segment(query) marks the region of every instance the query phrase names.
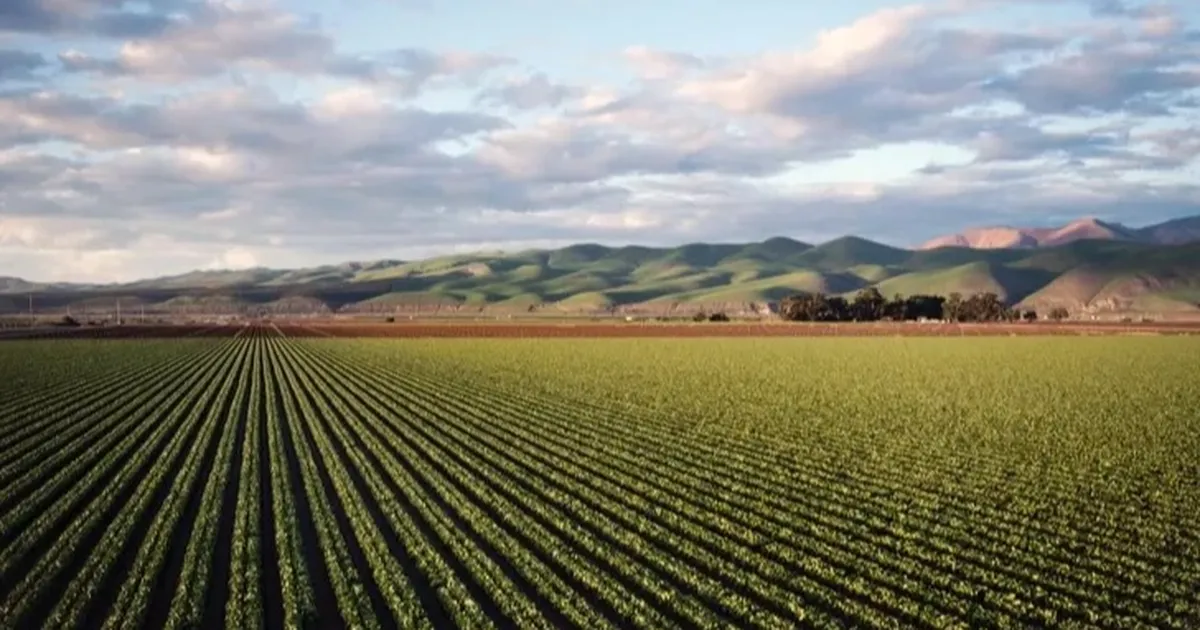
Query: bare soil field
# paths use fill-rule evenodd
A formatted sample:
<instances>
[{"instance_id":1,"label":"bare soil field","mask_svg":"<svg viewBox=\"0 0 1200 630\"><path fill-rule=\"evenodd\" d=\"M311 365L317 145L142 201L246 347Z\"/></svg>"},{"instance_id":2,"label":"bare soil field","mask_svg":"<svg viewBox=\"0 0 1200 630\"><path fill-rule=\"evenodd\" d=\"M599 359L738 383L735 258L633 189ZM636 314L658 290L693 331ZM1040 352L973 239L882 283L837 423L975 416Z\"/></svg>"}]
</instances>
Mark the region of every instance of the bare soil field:
<instances>
[{"instance_id":1,"label":"bare soil field","mask_svg":"<svg viewBox=\"0 0 1200 630\"><path fill-rule=\"evenodd\" d=\"M1138 335L1200 335L1200 323L1025 323L1001 324L895 323L799 323L777 322L747 323L635 323L619 322L543 323L517 322L356 323L313 323L281 322L274 325L283 336L298 338L534 338L773 337L898 336L931 337ZM103 339L224 338L240 337L248 328L242 325L194 325L131 325L106 327L14 329L0 332L0 340L39 339Z\"/></svg>"},{"instance_id":2,"label":"bare soil field","mask_svg":"<svg viewBox=\"0 0 1200 630\"><path fill-rule=\"evenodd\" d=\"M592 323L559 324L522 322L518 323L408 323L382 324L280 324L281 331L289 337L394 338L590 338L615 337L755 337L834 336L982 336L1156 334L1200 334L1200 324L1111 324L1081 323L959 324L876 323L791 323L779 322L757 323Z\"/></svg>"}]
</instances>

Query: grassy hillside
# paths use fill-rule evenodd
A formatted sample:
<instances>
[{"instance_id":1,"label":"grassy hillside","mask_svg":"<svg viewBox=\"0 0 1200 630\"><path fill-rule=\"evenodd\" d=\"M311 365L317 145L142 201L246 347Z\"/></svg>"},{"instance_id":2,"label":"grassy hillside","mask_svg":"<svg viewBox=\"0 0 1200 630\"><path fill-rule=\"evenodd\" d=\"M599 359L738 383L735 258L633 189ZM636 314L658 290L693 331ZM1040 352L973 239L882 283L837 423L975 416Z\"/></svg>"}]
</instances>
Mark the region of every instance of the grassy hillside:
<instances>
[{"instance_id":1,"label":"grassy hillside","mask_svg":"<svg viewBox=\"0 0 1200 630\"><path fill-rule=\"evenodd\" d=\"M993 292L1008 303L1017 303L1055 278L1057 274L1041 270L1009 266L987 261L976 261L948 268L916 271L895 276L878 283L876 287L885 295L901 294L905 295L922 294L948 295L956 292L965 295L983 292Z\"/></svg>"},{"instance_id":2,"label":"grassy hillside","mask_svg":"<svg viewBox=\"0 0 1200 630\"><path fill-rule=\"evenodd\" d=\"M103 310L119 298L126 305L162 312L247 311L283 313L327 310L366 313L410 311L546 311L585 312L638 307L653 310L720 308L734 310L804 292L850 295L872 285L886 295L994 292L1010 303L1033 308L1065 306L1074 310L1189 310L1200 301L1200 244L1171 246L1109 241L1081 241L1046 249L981 250L955 246L914 252L855 237L845 237L815 246L782 237L749 244L689 244L674 248L580 244L556 250L462 254L417 261L382 260L290 270L203 271L121 285L36 289L39 285L8 277L1 286L0 312L18 313L28 307L21 293L34 291L37 307L46 313L80 304Z\"/></svg>"}]
</instances>

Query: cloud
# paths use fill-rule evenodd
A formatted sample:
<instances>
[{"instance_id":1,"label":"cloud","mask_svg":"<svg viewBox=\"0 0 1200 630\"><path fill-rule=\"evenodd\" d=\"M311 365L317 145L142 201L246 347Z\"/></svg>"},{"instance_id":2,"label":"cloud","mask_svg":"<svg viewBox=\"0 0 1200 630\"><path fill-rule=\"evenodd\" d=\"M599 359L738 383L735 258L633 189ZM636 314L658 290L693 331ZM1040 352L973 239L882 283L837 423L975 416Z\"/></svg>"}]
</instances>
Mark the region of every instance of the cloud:
<instances>
[{"instance_id":1,"label":"cloud","mask_svg":"<svg viewBox=\"0 0 1200 630\"><path fill-rule=\"evenodd\" d=\"M570 100L581 97L585 92L582 88L552 82L543 72L511 79L502 84L490 86L480 91L476 98L477 103L523 110L530 110L547 107L557 107Z\"/></svg>"},{"instance_id":2,"label":"cloud","mask_svg":"<svg viewBox=\"0 0 1200 630\"><path fill-rule=\"evenodd\" d=\"M566 53L542 60L501 49L472 50L465 39L430 48L393 40L389 49L368 50L320 20L279 3L161 0L136 5L115 0L9 0L0 8L0 211L0 271L40 279L123 279L200 268L309 265L365 258L405 258L445 251L597 241L671 244L689 240L761 239L781 233L812 241L852 232L906 246L973 224L1051 222L1083 213L1136 224L1180 214L1200 214L1197 178L1200 37L1196 26L1171 4L1062 1L1077 17L1035 21L1036 27L1014 27L1004 12L1036 10L1038 3L960 0L888 8L822 33L795 49L739 54L733 47L691 51L646 44L612 46L604 72L572 66Z\"/></svg>"},{"instance_id":3,"label":"cloud","mask_svg":"<svg viewBox=\"0 0 1200 630\"><path fill-rule=\"evenodd\" d=\"M899 141L928 136L928 123L988 99L982 84L1019 56L1049 52L1062 42L1053 35L1022 34L931 27L929 23L940 15L923 5L885 10L862 19L849 26L819 35L815 48L800 52L768 53L710 75L682 83L677 94L700 103L716 105L733 114L770 116L785 122L798 141L809 143L815 148L832 145L865 146L883 141Z\"/></svg>"},{"instance_id":4,"label":"cloud","mask_svg":"<svg viewBox=\"0 0 1200 630\"><path fill-rule=\"evenodd\" d=\"M992 125L980 124L975 136L965 145L976 152L975 164L1012 161L1029 161L1048 157L1078 160L1089 159L1115 158L1132 155L1129 146L1128 130L1099 128L1076 131L1049 131L1030 125L1005 120Z\"/></svg>"},{"instance_id":5,"label":"cloud","mask_svg":"<svg viewBox=\"0 0 1200 630\"><path fill-rule=\"evenodd\" d=\"M48 66L47 60L40 54L17 50L8 50L0 49L0 82L33 79L35 71Z\"/></svg>"},{"instance_id":6,"label":"cloud","mask_svg":"<svg viewBox=\"0 0 1200 630\"><path fill-rule=\"evenodd\" d=\"M417 48L399 48L372 53L348 54L340 52L336 41L320 29L316 21L267 6L237 4L212 0L195 6L148 36L128 39L121 44L113 56L101 57L71 49L61 52L58 59L66 71L173 84L228 75L262 74L287 75L311 78L326 77L370 83L385 87L409 99L431 85L473 84L490 70L510 64L513 60L502 56L468 51L433 51Z\"/></svg>"},{"instance_id":7,"label":"cloud","mask_svg":"<svg viewBox=\"0 0 1200 630\"><path fill-rule=\"evenodd\" d=\"M363 104L362 92L333 91L314 106L280 101L272 92L248 88L230 88L177 98L161 104L130 103L120 98L79 96L50 91L33 91L0 96L0 115L13 122L0 135L10 145L53 141L73 143L91 150L135 149L147 147L173 148L203 146L260 154L279 167L321 159L356 160L374 158L386 163L386 156L419 152L423 146L505 126L505 121L485 114L462 112L433 112L417 108Z\"/></svg>"},{"instance_id":8,"label":"cloud","mask_svg":"<svg viewBox=\"0 0 1200 630\"><path fill-rule=\"evenodd\" d=\"M254 268L259 266L260 262L255 252L249 248L243 247L232 247L223 251L203 269L216 270L228 270L249 269Z\"/></svg>"},{"instance_id":9,"label":"cloud","mask_svg":"<svg viewBox=\"0 0 1200 630\"><path fill-rule=\"evenodd\" d=\"M215 75L238 69L309 73L325 71L334 60L335 44L331 39L306 23L298 16L254 6L241 6L213 2L175 22L153 37L128 40L120 46L118 55L105 66L109 72L134 75L148 79L184 79Z\"/></svg>"},{"instance_id":10,"label":"cloud","mask_svg":"<svg viewBox=\"0 0 1200 630\"><path fill-rule=\"evenodd\" d=\"M583 183L615 177L677 173L716 172L733 175L764 175L778 172L783 166L780 153L786 153L786 148L740 139L698 122L680 122L675 129L661 129L662 136L675 135L676 142L641 142L631 130L586 120L580 121L550 121L535 127L499 131L488 135L477 153L478 161L496 168L512 179L524 182L550 184Z\"/></svg>"},{"instance_id":11,"label":"cloud","mask_svg":"<svg viewBox=\"0 0 1200 630\"><path fill-rule=\"evenodd\" d=\"M705 60L698 56L686 53L658 50L642 45L627 47L623 52L623 56L635 69L639 76L645 79L665 79L677 77L689 71L704 68L706 64Z\"/></svg>"},{"instance_id":12,"label":"cloud","mask_svg":"<svg viewBox=\"0 0 1200 630\"><path fill-rule=\"evenodd\" d=\"M5 0L0 6L0 32L89 35L115 38L148 36L159 33L171 23L171 12L189 8L196 4L185 0L152 0L142 3L150 8L148 12L137 10L136 3L123 0Z\"/></svg>"},{"instance_id":13,"label":"cloud","mask_svg":"<svg viewBox=\"0 0 1200 630\"><path fill-rule=\"evenodd\" d=\"M421 89L431 84L460 81L470 86L476 85L479 80L491 70L513 64L516 60L505 56L465 51L435 52L414 48L405 48L388 51L382 54L373 62L343 62L348 64L340 74L349 77L361 77L398 87L404 96L413 96Z\"/></svg>"}]
</instances>

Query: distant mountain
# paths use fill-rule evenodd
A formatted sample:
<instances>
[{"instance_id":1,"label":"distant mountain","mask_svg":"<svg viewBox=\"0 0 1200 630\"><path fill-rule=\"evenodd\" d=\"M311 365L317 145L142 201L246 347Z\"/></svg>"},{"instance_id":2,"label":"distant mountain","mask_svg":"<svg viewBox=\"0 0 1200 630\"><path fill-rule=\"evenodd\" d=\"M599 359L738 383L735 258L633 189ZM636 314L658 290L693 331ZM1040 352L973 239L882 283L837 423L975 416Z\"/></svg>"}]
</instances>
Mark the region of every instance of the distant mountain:
<instances>
[{"instance_id":1,"label":"distant mountain","mask_svg":"<svg viewBox=\"0 0 1200 630\"><path fill-rule=\"evenodd\" d=\"M1011 304L1040 309L1063 305L1075 311L1200 312L1200 241L1169 245L1130 237L1134 230L1097 221L1079 221L1055 230L1033 233L1039 244L1007 247L949 246L911 251L848 235L816 246L783 237L747 244L694 243L672 248L579 244L559 249L465 254L414 261L385 260L286 270L260 268L234 271L199 271L182 275L105 286L40 285L10 278L0 281L0 313L23 313L29 308L25 293L32 294L38 312L110 313L120 304L124 313L308 313L323 312L397 314L424 312L577 312L610 311L659 313L719 309L731 312L755 309L795 293L816 292L848 296L866 287L875 287L887 295L993 291ZM1142 229L1178 235L1196 225L1192 219Z\"/></svg>"},{"instance_id":2,"label":"distant mountain","mask_svg":"<svg viewBox=\"0 0 1200 630\"><path fill-rule=\"evenodd\" d=\"M918 249L934 249L944 247L964 247L976 249L996 249L1053 247L1081 240L1104 240L1125 241L1169 245L1183 244L1200 241L1200 216L1173 220L1141 228L1132 228L1114 223L1105 222L1093 217L1082 218L1060 227L1044 228L1027 228L1003 226L971 228L960 233L935 238L921 245Z\"/></svg>"},{"instance_id":3,"label":"distant mountain","mask_svg":"<svg viewBox=\"0 0 1200 630\"><path fill-rule=\"evenodd\" d=\"M43 283L31 282L20 278L4 276L0 276L0 294L11 293L23 293L54 290L62 290L66 291L86 289L94 285L67 283Z\"/></svg>"},{"instance_id":4,"label":"distant mountain","mask_svg":"<svg viewBox=\"0 0 1200 630\"><path fill-rule=\"evenodd\" d=\"M0 293L7 293L24 292L36 290L41 290L41 286L24 280L19 278L0 276Z\"/></svg>"},{"instance_id":5,"label":"distant mountain","mask_svg":"<svg viewBox=\"0 0 1200 630\"><path fill-rule=\"evenodd\" d=\"M1171 245L1188 243L1200 241L1200 216L1195 216L1168 221L1141 229L1140 233L1152 242Z\"/></svg>"}]
</instances>

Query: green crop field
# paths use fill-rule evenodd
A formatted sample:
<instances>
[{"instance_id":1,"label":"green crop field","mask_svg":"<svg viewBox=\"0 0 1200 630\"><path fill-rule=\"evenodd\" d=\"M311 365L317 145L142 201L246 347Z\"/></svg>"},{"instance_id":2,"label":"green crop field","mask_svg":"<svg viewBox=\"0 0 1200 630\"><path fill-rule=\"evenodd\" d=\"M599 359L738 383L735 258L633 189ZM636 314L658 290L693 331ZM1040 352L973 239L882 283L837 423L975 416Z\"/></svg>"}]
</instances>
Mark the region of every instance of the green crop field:
<instances>
[{"instance_id":1,"label":"green crop field","mask_svg":"<svg viewBox=\"0 0 1200 630\"><path fill-rule=\"evenodd\" d=\"M638 628L949 627L1198 628L1200 619L1200 337L859 339L353 340L283 338L274 330L252 328L241 339L20 341L0 343L0 624L9 628L488 628Z\"/></svg>"}]
</instances>

